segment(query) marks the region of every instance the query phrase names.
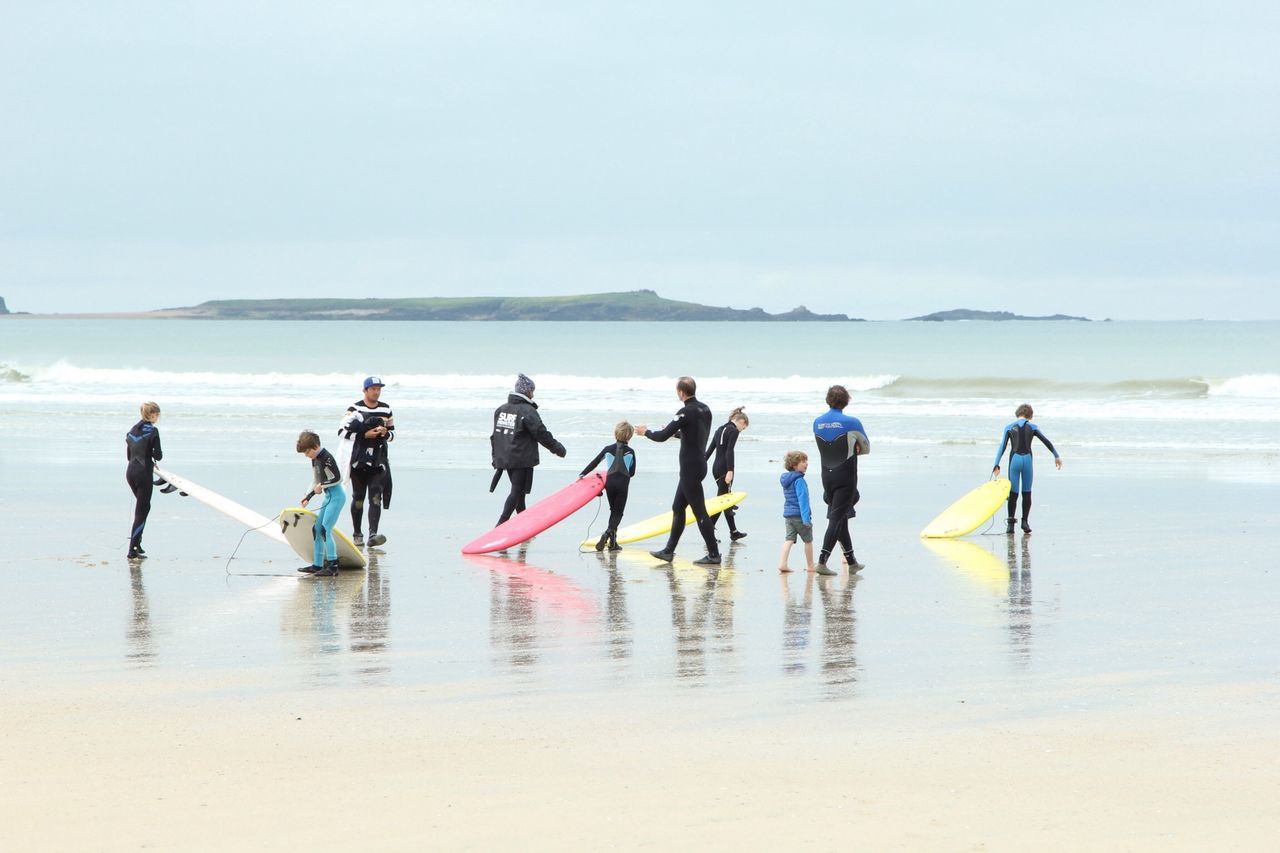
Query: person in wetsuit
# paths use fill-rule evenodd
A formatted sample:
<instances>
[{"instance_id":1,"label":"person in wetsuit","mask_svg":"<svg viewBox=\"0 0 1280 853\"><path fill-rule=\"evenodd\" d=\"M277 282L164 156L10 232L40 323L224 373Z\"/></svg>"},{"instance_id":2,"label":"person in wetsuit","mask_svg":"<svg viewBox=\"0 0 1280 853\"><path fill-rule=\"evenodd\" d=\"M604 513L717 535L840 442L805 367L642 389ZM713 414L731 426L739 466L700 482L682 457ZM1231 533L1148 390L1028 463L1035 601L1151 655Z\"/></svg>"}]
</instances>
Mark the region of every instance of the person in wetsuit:
<instances>
[{"instance_id":1,"label":"person in wetsuit","mask_svg":"<svg viewBox=\"0 0 1280 853\"><path fill-rule=\"evenodd\" d=\"M126 457L128 461L126 472L126 480L135 498L135 508L127 555L129 559L142 559L147 556L142 547L142 537L151 506L154 484L154 463L163 459L160 437L156 424L160 417L160 407L154 402L148 401L140 405L141 419L126 434Z\"/></svg>"},{"instance_id":2,"label":"person in wetsuit","mask_svg":"<svg viewBox=\"0 0 1280 853\"><path fill-rule=\"evenodd\" d=\"M370 376L363 381L364 397L349 408L340 430L341 438L353 442L349 468L352 496L351 512L354 543L358 546L364 545L363 522L367 493L368 505L369 545L375 547L385 544L387 538L378 531L382 509L389 508L392 488L391 475L388 457L388 444L395 439L395 423L391 407L379 398L385 383L378 376Z\"/></svg>"},{"instance_id":3,"label":"person in wetsuit","mask_svg":"<svg viewBox=\"0 0 1280 853\"><path fill-rule=\"evenodd\" d=\"M567 451L545 426L532 399L535 389L534 381L522 373L517 378L513 393L509 394L507 403L497 408L494 413L491 437L491 459L495 472L489 491L494 491L505 470L510 482L510 490L497 524L503 524L514 514L526 510L526 497L532 490L534 467L540 463L538 445L542 445L556 456L564 458Z\"/></svg>"},{"instance_id":4,"label":"person in wetsuit","mask_svg":"<svg viewBox=\"0 0 1280 853\"><path fill-rule=\"evenodd\" d=\"M1001 470L1000 464L1006 445L1011 449L1008 474L1011 484L1009 497L1006 534L1015 533L1015 519L1018 495L1022 494L1022 513L1021 528L1024 533L1030 533L1029 520L1033 474L1031 444L1032 438L1038 438L1053 454L1056 468L1061 470L1063 461L1050 441L1031 420L1033 416L1033 408L1024 402L1015 412L1016 420L1005 427L995 460L993 476L998 477Z\"/></svg>"},{"instance_id":5,"label":"person in wetsuit","mask_svg":"<svg viewBox=\"0 0 1280 853\"><path fill-rule=\"evenodd\" d=\"M837 544L841 546L851 574L865 567L855 559L848 520L856 515L854 508L860 497L858 490L858 456L870 453L870 443L860 420L844 413L851 397L845 386L833 385L828 390L826 400L829 410L814 420L813 427L820 458L824 502L828 505L827 526L815 571L822 575L837 575L837 571L828 567L827 562Z\"/></svg>"},{"instance_id":6,"label":"person in wetsuit","mask_svg":"<svg viewBox=\"0 0 1280 853\"><path fill-rule=\"evenodd\" d=\"M735 448L739 435L749 427L749 420L742 406L730 412L728 422L718 428L706 450L706 458L711 459L714 453L711 470L717 486L717 496L729 494L734 480L735 464ZM723 511L730 533L730 540L736 541L746 537L746 533L737 529L735 521L736 509L731 507ZM719 519L719 515L712 517L712 528L714 529Z\"/></svg>"},{"instance_id":7,"label":"person in wetsuit","mask_svg":"<svg viewBox=\"0 0 1280 853\"><path fill-rule=\"evenodd\" d=\"M659 431L650 431L643 423L635 427L636 433L658 442L664 442L675 434L680 437L679 463L680 473L672 509L672 525L667 544L661 550L651 552L652 556L665 562L671 562L677 545L685 527L686 508L692 510L707 548L707 555L693 562L698 565L720 565L721 559L711 522L706 510L702 483L707 473L705 450L713 415L707 406L696 399L696 383L692 377L684 376L679 379L676 386L677 395L683 405L669 424Z\"/></svg>"},{"instance_id":8,"label":"person in wetsuit","mask_svg":"<svg viewBox=\"0 0 1280 853\"><path fill-rule=\"evenodd\" d=\"M624 420L617 424L614 431L615 443L607 445L584 468L578 477L584 477L604 461L606 468L605 493L609 502L610 513L607 526L596 544L596 551L602 551L607 546L610 551L621 550L616 535L627 501L630 481L636 472L635 453L628 444L635 431L631 424Z\"/></svg>"},{"instance_id":9,"label":"person in wetsuit","mask_svg":"<svg viewBox=\"0 0 1280 853\"><path fill-rule=\"evenodd\" d=\"M319 436L313 431L302 431L296 443L296 451L303 454L312 461L313 477L312 489L301 499L301 506L305 508L313 496L324 494L323 504L315 511L316 517L313 527L313 561L311 565L302 567L297 570L317 577L334 576L338 575L338 562L333 530L346 499L346 494L341 485L342 478L340 468L331 453L322 447Z\"/></svg>"}]
</instances>

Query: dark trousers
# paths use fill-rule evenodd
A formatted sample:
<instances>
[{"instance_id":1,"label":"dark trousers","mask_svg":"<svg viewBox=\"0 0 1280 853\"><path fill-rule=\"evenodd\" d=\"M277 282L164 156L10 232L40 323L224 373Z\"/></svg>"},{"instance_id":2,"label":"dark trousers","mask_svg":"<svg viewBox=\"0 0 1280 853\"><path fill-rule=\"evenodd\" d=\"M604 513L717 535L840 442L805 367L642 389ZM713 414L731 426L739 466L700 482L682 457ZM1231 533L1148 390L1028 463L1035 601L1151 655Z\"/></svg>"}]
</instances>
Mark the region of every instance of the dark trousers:
<instances>
[{"instance_id":1,"label":"dark trousers","mask_svg":"<svg viewBox=\"0 0 1280 853\"><path fill-rule=\"evenodd\" d=\"M152 473L140 465L130 464L127 469L126 479L135 498L135 508L129 546L131 550L141 547L143 533L150 509L154 487Z\"/></svg>"},{"instance_id":2,"label":"dark trousers","mask_svg":"<svg viewBox=\"0 0 1280 853\"><path fill-rule=\"evenodd\" d=\"M719 553L712 523L707 514L702 485L702 476L681 475L672 507L673 514L672 525L667 545L665 551L674 551L686 525L685 518L686 510L691 508L705 543L709 555L718 557Z\"/></svg>"},{"instance_id":3,"label":"dark trousers","mask_svg":"<svg viewBox=\"0 0 1280 853\"><path fill-rule=\"evenodd\" d=\"M828 507L827 517L828 521L818 562L826 562L838 542L846 555L852 555L853 548L849 526L849 519L854 515L854 508L860 497L856 484L839 484L824 490L824 499Z\"/></svg>"},{"instance_id":4,"label":"dark trousers","mask_svg":"<svg viewBox=\"0 0 1280 853\"><path fill-rule=\"evenodd\" d=\"M608 500L610 512L607 529L616 533L624 512L628 498L630 477L624 474L614 474L606 478L605 493Z\"/></svg>"},{"instance_id":5,"label":"dark trousers","mask_svg":"<svg viewBox=\"0 0 1280 853\"><path fill-rule=\"evenodd\" d=\"M523 512L526 508L526 496L531 492L533 481L534 467L507 469L507 474L510 482L511 490L504 504L503 510L498 522L500 524L506 522L515 513Z\"/></svg>"},{"instance_id":6,"label":"dark trousers","mask_svg":"<svg viewBox=\"0 0 1280 853\"><path fill-rule=\"evenodd\" d=\"M725 510L720 514L711 517L711 523L713 531L721 515L725 517L730 532L733 533L737 531L735 519L736 508L730 508ZM715 480L717 487L717 497L730 493L732 490L730 483L726 482L723 476L717 476Z\"/></svg>"},{"instance_id":7,"label":"dark trousers","mask_svg":"<svg viewBox=\"0 0 1280 853\"><path fill-rule=\"evenodd\" d=\"M376 534L379 528L386 471L382 468L372 468L352 467L351 472L352 504L351 513L354 535L361 535L366 496L369 502L368 511L369 531L370 535Z\"/></svg>"}]
</instances>

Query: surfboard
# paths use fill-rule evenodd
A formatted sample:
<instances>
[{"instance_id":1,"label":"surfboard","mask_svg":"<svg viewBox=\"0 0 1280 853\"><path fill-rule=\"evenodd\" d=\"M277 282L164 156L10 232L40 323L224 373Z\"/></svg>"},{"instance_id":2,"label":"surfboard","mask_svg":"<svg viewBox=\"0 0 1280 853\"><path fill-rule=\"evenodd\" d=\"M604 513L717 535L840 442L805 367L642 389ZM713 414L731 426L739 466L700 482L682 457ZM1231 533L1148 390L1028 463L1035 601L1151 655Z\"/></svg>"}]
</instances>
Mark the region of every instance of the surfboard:
<instances>
[{"instance_id":1,"label":"surfboard","mask_svg":"<svg viewBox=\"0 0 1280 853\"><path fill-rule=\"evenodd\" d=\"M303 560L312 561L314 553L313 538L313 531L317 516L313 511L300 507L287 507L280 512L279 531L284 539ZM335 528L332 532L334 537L339 568L344 569L363 569L366 565L366 558L345 533Z\"/></svg>"},{"instance_id":2,"label":"surfboard","mask_svg":"<svg viewBox=\"0 0 1280 853\"><path fill-rule=\"evenodd\" d=\"M546 497L464 546L462 554L482 554L511 547L532 537L553 526L579 509L600 494L604 490L605 476L602 472L593 472L585 477L578 479L556 492Z\"/></svg>"},{"instance_id":3,"label":"surfboard","mask_svg":"<svg viewBox=\"0 0 1280 853\"><path fill-rule=\"evenodd\" d=\"M1011 482L1006 478L988 481L964 495L948 507L924 528L919 535L925 538L954 538L971 532L984 523L1006 502L1011 488Z\"/></svg>"},{"instance_id":4,"label":"surfboard","mask_svg":"<svg viewBox=\"0 0 1280 853\"><path fill-rule=\"evenodd\" d=\"M279 542L287 544L287 540L280 530L274 519L266 517L190 480L156 466L154 472L156 476L200 502L224 514L251 529Z\"/></svg>"},{"instance_id":5,"label":"surfboard","mask_svg":"<svg viewBox=\"0 0 1280 853\"><path fill-rule=\"evenodd\" d=\"M664 513L621 528L617 533L618 544L629 544L667 533L671 530L672 512L669 510ZM709 515L714 516L741 503L747 496L746 492L735 492L706 499L706 507ZM692 510L686 510L686 525L694 525L695 521ZM594 547L597 539L588 539L581 542L580 547Z\"/></svg>"}]
</instances>

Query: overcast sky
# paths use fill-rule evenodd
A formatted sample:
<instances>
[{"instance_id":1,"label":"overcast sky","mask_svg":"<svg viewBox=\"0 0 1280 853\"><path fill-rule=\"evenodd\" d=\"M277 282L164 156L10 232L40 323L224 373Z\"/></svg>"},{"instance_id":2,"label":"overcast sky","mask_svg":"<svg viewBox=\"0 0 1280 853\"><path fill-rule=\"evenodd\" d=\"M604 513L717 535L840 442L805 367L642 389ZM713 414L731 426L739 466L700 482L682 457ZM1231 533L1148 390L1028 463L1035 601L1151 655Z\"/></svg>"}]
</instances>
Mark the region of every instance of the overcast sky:
<instances>
[{"instance_id":1,"label":"overcast sky","mask_svg":"<svg viewBox=\"0 0 1280 853\"><path fill-rule=\"evenodd\" d=\"M957 307L1124 318L1280 318L1280 5L1273 2L920 3L474 2L0 2L0 292L12 310L47 312L147 310L233 297L523 295L653 289L666 297L774 311L795 307L886 320Z\"/></svg>"}]
</instances>

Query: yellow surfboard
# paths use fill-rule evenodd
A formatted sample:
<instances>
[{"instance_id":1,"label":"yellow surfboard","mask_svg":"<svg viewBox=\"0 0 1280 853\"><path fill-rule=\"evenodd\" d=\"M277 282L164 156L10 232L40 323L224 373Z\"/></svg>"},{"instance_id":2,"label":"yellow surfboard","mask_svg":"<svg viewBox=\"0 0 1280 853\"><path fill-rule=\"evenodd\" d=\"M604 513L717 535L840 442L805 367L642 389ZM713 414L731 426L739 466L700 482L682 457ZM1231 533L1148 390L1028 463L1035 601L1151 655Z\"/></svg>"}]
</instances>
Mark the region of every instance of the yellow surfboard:
<instances>
[{"instance_id":1,"label":"yellow surfboard","mask_svg":"<svg viewBox=\"0 0 1280 853\"><path fill-rule=\"evenodd\" d=\"M313 511L300 507L290 507L282 510L279 515L281 532L288 543L303 560L313 560L313 528L317 517ZM333 532L339 569L364 569L367 564L366 558L345 533L335 528Z\"/></svg>"},{"instance_id":2,"label":"yellow surfboard","mask_svg":"<svg viewBox=\"0 0 1280 853\"><path fill-rule=\"evenodd\" d=\"M1011 482L1005 478L990 480L965 495L953 503L924 528L920 535L925 538L954 538L971 532L991 518L1001 505L1006 502L1011 488Z\"/></svg>"},{"instance_id":3,"label":"yellow surfboard","mask_svg":"<svg viewBox=\"0 0 1280 853\"><path fill-rule=\"evenodd\" d=\"M627 544L637 542L667 533L671 530L672 512L669 510L664 513L624 527L617 531L617 540L619 544ZM741 503L747 496L746 492L734 492L706 499L707 514L714 516ZM694 525L695 521L692 510L686 510L686 525ZM582 542L580 547L594 547L597 539L589 539Z\"/></svg>"}]
</instances>

